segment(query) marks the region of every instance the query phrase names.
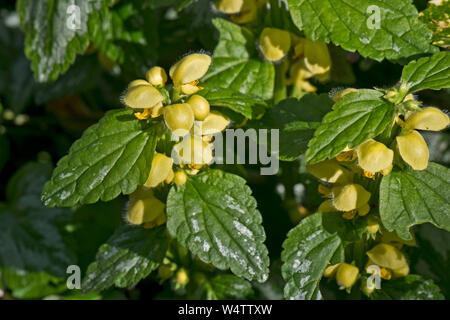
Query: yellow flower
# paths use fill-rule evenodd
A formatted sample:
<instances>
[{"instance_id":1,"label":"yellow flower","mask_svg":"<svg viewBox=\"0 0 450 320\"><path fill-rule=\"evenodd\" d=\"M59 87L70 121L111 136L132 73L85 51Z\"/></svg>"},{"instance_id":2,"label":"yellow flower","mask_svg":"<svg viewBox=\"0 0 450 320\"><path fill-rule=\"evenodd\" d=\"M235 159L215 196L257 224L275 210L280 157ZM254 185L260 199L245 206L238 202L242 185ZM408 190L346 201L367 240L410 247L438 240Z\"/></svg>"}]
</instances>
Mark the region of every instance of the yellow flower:
<instances>
[{"instance_id":1,"label":"yellow flower","mask_svg":"<svg viewBox=\"0 0 450 320\"><path fill-rule=\"evenodd\" d=\"M427 107L418 112L412 114L406 117L406 129L428 130L431 131L439 131L445 129L449 124L449 116L437 108L431 107Z\"/></svg>"},{"instance_id":2,"label":"yellow flower","mask_svg":"<svg viewBox=\"0 0 450 320\"><path fill-rule=\"evenodd\" d=\"M333 206L340 211L344 211L345 212L355 210L361 210L360 216L366 214L371 207L368 207L368 202L370 198L371 193L365 190L361 185L357 184L348 184L344 186L337 186L333 187Z\"/></svg>"},{"instance_id":3,"label":"yellow flower","mask_svg":"<svg viewBox=\"0 0 450 320\"><path fill-rule=\"evenodd\" d=\"M215 3L215 5L216 9L221 12L227 14L235 14L240 13L244 3L244 0L220 0Z\"/></svg>"},{"instance_id":4,"label":"yellow flower","mask_svg":"<svg viewBox=\"0 0 450 320\"><path fill-rule=\"evenodd\" d=\"M426 143L422 136L417 131L413 130L403 135L396 137L397 144L399 152L403 160L415 170L424 170L428 167L429 153L428 148Z\"/></svg>"},{"instance_id":5,"label":"yellow flower","mask_svg":"<svg viewBox=\"0 0 450 320\"><path fill-rule=\"evenodd\" d=\"M221 114L220 112L216 111L211 111L207 116L202 122L201 125L202 135L212 135L216 133L222 132L228 126L230 122L229 118Z\"/></svg>"},{"instance_id":6,"label":"yellow flower","mask_svg":"<svg viewBox=\"0 0 450 320\"><path fill-rule=\"evenodd\" d=\"M290 50L291 42L291 37L289 32L284 30L273 28L264 28L259 38L259 47L264 57L267 61L273 62L277 62L284 58Z\"/></svg>"},{"instance_id":7,"label":"yellow flower","mask_svg":"<svg viewBox=\"0 0 450 320\"><path fill-rule=\"evenodd\" d=\"M291 77L286 80L286 84L289 85L294 84L298 90L302 91L311 92L316 92L318 89L306 80L314 76L306 67L303 60L293 63L289 72Z\"/></svg>"},{"instance_id":8,"label":"yellow flower","mask_svg":"<svg viewBox=\"0 0 450 320\"><path fill-rule=\"evenodd\" d=\"M380 243L366 253L369 258L368 266L374 264L392 271L392 275L395 277L401 277L407 275L409 272L409 267L406 258L400 250L393 246L385 243Z\"/></svg>"},{"instance_id":9,"label":"yellow flower","mask_svg":"<svg viewBox=\"0 0 450 320\"><path fill-rule=\"evenodd\" d=\"M230 19L235 23L240 24L251 23L249 22L255 21L257 17L258 5L256 0L244 0L240 12L236 14L231 15Z\"/></svg>"},{"instance_id":10,"label":"yellow flower","mask_svg":"<svg viewBox=\"0 0 450 320\"><path fill-rule=\"evenodd\" d=\"M392 168L392 164L393 160L394 152L383 144L372 139L369 140L360 145L357 149L358 163L362 169L371 173L375 173Z\"/></svg>"},{"instance_id":11,"label":"yellow flower","mask_svg":"<svg viewBox=\"0 0 450 320\"><path fill-rule=\"evenodd\" d=\"M164 117L165 122L167 126L172 132L175 136L183 136L187 134L192 127L194 123L194 113L190 105L186 103L179 104L175 104L164 107L163 111Z\"/></svg>"},{"instance_id":12,"label":"yellow flower","mask_svg":"<svg viewBox=\"0 0 450 320\"><path fill-rule=\"evenodd\" d=\"M194 93L201 89L201 88L197 86L198 80L204 76L208 70L211 63L211 58L208 54L204 54L194 53L196 54L191 54L185 57L171 67L169 73L173 81L175 87L180 89L181 93L189 95Z\"/></svg>"},{"instance_id":13,"label":"yellow flower","mask_svg":"<svg viewBox=\"0 0 450 320\"><path fill-rule=\"evenodd\" d=\"M161 183L166 180L171 180L170 178L173 174L172 168L173 162L172 158L168 157L163 154L159 153L155 153L154 157L153 157L151 169L148 177L146 182L145 182L144 186L150 188L155 187Z\"/></svg>"},{"instance_id":14,"label":"yellow flower","mask_svg":"<svg viewBox=\"0 0 450 320\"><path fill-rule=\"evenodd\" d=\"M337 270L342 263L337 263L339 264L332 265L327 267L324 272L324 277L329 278L335 277Z\"/></svg>"},{"instance_id":15,"label":"yellow flower","mask_svg":"<svg viewBox=\"0 0 450 320\"><path fill-rule=\"evenodd\" d=\"M148 82L152 85L156 87L164 87L166 82L167 82L167 75L164 69L160 67L156 66L148 70L146 74L146 78Z\"/></svg>"},{"instance_id":16,"label":"yellow flower","mask_svg":"<svg viewBox=\"0 0 450 320\"><path fill-rule=\"evenodd\" d=\"M184 139L173 147L173 156L177 158L180 163L187 164L202 165L211 163L213 159L212 149L212 145L204 141L201 137L197 136L186 136Z\"/></svg>"},{"instance_id":17,"label":"yellow flower","mask_svg":"<svg viewBox=\"0 0 450 320\"><path fill-rule=\"evenodd\" d=\"M341 184L349 182L351 178L351 172L342 166L335 160L326 160L315 164L311 164L306 166L307 171L315 177L325 182L332 183L337 183Z\"/></svg>"},{"instance_id":18,"label":"yellow flower","mask_svg":"<svg viewBox=\"0 0 450 320\"><path fill-rule=\"evenodd\" d=\"M359 269L355 266L350 264L345 263L341 263L337 269L336 274L336 281L339 286L346 289L351 288L356 281L358 277L359 273Z\"/></svg>"},{"instance_id":19,"label":"yellow flower","mask_svg":"<svg viewBox=\"0 0 450 320\"><path fill-rule=\"evenodd\" d=\"M129 108L143 111L135 115L140 119L145 119L151 116L153 109L158 110L162 109L162 104L164 100L164 96L159 92L159 90L152 86L147 82L143 80L133 80L128 87L127 91L123 97L123 103Z\"/></svg>"},{"instance_id":20,"label":"yellow flower","mask_svg":"<svg viewBox=\"0 0 450 320\"><path fill-rule=\"evenodd\" d=\"M198 95L192 95L188 100L187 102L191 107L194 113L194 116L196 120L205 120L210 111L210 105L208 101L203 97Z\"/></svg>"},{"instance_id":21,"label":"yellow flower","mask_svg":"<svg viewBox=\"0 0 450 320\"><path fill-rule=\"evenodd\" d=\"M318 209L319 212L325 213L332 212L336 212L337 210L333 205L331 200L325 200L325 201L321 203Z\"/></svg>"},{"instance_id":22,"label":"yellow flower","mask_svg":"<svg viewBox=\"0 0 450 320\"><path fill-rule=\"evenodd\" d=\"M367 222L367 227L366 229L369 234L376 234L380 229L380 225L377 219L372 217L368 217Z\"/></svg>"},{"instance_id":23,"label":"yellow flower","mask_svg":"<svg viewBox=\"0 0 450 320\"><path fill-rule=\"evenodd\" d=\"M160 225L166 222L166 216L164 212L165 208L165 204L155 197L151 189L140 187L135 192L130 195L130 200L128 204L127 209L126 217L128 222L132 224L137 225L144 224L144 227L149 228Z\"/></svg>"},{"instance_id":24,"label":"yellow flower","mask_svg":"<svg viewBox=\"0 0 450 320\"><path fill-rule=\"evenodd\" d=\"M312 41L303 37L303 54L304 58L303 60L307 69L314 75L322 75L326 74L330 71L331 67L331 58L326 43L319 41ZM326 80L327 76L326 78L321 80Z\"/></svg>"}]
</instances>

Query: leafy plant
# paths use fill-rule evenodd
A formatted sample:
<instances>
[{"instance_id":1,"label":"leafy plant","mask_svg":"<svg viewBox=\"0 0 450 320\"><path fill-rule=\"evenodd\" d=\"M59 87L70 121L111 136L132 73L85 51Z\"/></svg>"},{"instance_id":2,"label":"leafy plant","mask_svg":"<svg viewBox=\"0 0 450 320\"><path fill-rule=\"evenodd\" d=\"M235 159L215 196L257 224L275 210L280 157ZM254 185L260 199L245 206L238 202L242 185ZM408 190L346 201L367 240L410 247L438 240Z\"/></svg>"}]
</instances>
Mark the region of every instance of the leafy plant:
<instances>
[{"instance_id":1,"label":"leafy plant","mask_svg":"<svg viewBox=\"0 0 450 320\"><path fill-rule=\"evenodd\" d=\"M410 1L276 0L160 1L150 0L42 1L18 0L15 8L4 4L0 12L0 177L4 182L0 188L0 290L4 298L115 299L155 298L224 299L447 299L450 292L448 274L448 241L444 240L450 230L450 185L448 132L449 118L443 109L450 94L450 59L445 11L449 1L431 2L425 11Z\"/></svg>"}]
</instances>

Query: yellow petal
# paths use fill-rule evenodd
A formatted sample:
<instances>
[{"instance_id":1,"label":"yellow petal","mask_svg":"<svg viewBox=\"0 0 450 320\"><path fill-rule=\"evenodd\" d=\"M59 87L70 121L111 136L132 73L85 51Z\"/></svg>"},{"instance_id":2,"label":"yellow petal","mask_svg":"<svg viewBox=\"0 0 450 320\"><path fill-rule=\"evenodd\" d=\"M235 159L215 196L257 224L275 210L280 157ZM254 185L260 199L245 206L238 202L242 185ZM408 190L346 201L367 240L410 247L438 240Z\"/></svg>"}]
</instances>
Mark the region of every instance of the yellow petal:
<instances>
[{"instance_id":1,"label":"yellow petal","mask_svg":"<svg viewBox=\"0 0 450 320\"><path fill-rule=\"evenodd\" d=\"M357 279L359 273L359 269L357 267L350 264L345 263L341 263L337 269L336 276L336 280L339 286L346 288L351 288Z\"/></svg>"},{"instance_id":2,"label":"yellow petal","mask_svg":"<svg viewBox=\"0 0 450 320\"><path fill-rule=\"evenodd\" d=\"M194 113L190 105L186 103L180 104L175 104L167 106L163 109L164 119L167 126L172 132L175 136L183 136L187 134L192 127L194 123Z\"/></svg>"},{"instance_id":3,"label":"yellow petal","mask_svg":"<svg viewBox=\"0 0 450 320\"><path fill-rule=\"evenodd\" d=\"M377 233L380 229L380 225L377 219L373 218L374 217L369 216L367 220L367 227L366 229L368 233L373 234Z\"/></svg>"},{"instance_id":4,"label":"yellow petal","mask_svg":"<svg viewBox=\"0 0 450 320\"><path fill-rule=\"evenodd\" d=\"M416 131L412 131L402 136L397 136L396 139L398 147L399 152L403 160L408 164L415 170L422 170L426 169L428 165L429 155L429 151L426 143L421 134Z\"/></svg>"},{"instance_id":5,"label":"yellow petal","mask_svg":"<svg viewBox=\"0 0 450 320\"><path fill-rule=\"evenodd\" d=\"M182 171L177 171L175 174L174 178L174 182L178 185L182 185L186 183L187 179L187 175Z\"/></svg>"},{"instance_id":6,"label":"yellow petal","mask_svg":"<svg viewBox=\"0 0 450 320\"><path fill-rule=\"evenodd\" d=\"M128 107L134 109L144 109L151 108L163 102L165 97L155 88L148 84L146 85L135 85L128 88L126 93L123 98L123 103Z\"/></svg>"},{"instance_id":7,"label":"yellow petal","mask_svg":"<svg viewBox=\"0 0 450 320\"><path fill-rule=\"evenodd\" d=\"M155 187L161 183L169 177L171 173L172 169L173 162L172 158L168 157L163 154L159 153L155 153L152 162L152 166L148 177L146 182L145 182L144 186L149 187Z\"/></svg>"},{"instance_id":8,"label":"yellow petal","mask_svg":"<svg viewBox=\"0 0 450 320\"><path fill-rule=\"evenodd\" d=\"M315 177L325 182L332 183L345 183L350 181L350 172L342 166L335 160L326 160L315 164L307 165L306 167L307 171Z\"/></svg>"},{"instance_id":9,"label":"yellow petal","mask_svg":"<svg viewBox=\"0 0 450 320\"><path fill-rule=\"evenodd\" d=\"M150 83L148 81L140 79L136 79L138 80L134 80L128 85L128 89L130 89L132 87L140 85L150 85Z\"/></svg>"},{"instance_id":10,"label":"yellow petal","mask_svg":"<svg viewBox=\"0 0 450 320\"><path fill-rule=\"evenodd\" d=\"M198 95L192 95L187 102L191 107L194 113L195 119L198 120L205 120L210 111L210 105L208 101L203 97Z\"/></svg>"},{"instance_id":11,"label":"yellow petal","mask_svg":"<svg viewBox=\"0 0 450 320\"><path fill-rule=\"evenodd\" d=\"M365 204L361 207L360 207L357 209L358 213L359 216L363 216L367 215L370 211L370 206L367 204Z\"/></svg>"},{"instance_id":12,"label":"yellow petal","mask_svg":"<svg viewBox=\"0 0 450 320\"><path fill-rule=\"evenodd\" d=\"M385 243L380 243L370 250L366 252L372 262L373 261L376 265L394 270L402 269L408 266L406 259L402 252L393 246Z\"/></svg>"},{"instance_id":13,"label":"yellow petal","mask_svg":"<svg viewBox=\"0 0 450 320\"><path fill-rule=\"evenodd\" d=\"M244 0L220 0L215 3L215 5L216 9L221 12L227 14L236 14L240 12L243 6L244 2Z\"/></svg>"},{"instance_id":14,"label":"yellow petal","mask_svg":"<svg viewBox=\"0 0 450 320\"><path fill-rule=\"evenodd\" d=\"M148 82L152 85L156 87L164 87L166 82L167 82L167 75L164 69L160 67L156 66L148 70L146 74L146 78Z\"/></svg>"},{"instance_id":15,"label":"yellow petal","mask_svg":"<svg viewBox=\"0 0 450 320\"><path fill-rule=\"evenodd\" d=\"M425 130L434 131L439 131L445 129L449 124L449 116L443 112L439 109L434 107L427 107L418 112L414 113L406 118L406 127L409 129Z\"/></svg>"},{"instance_id":16,"label":"yellow petal","mask_svg":"<svg viewBox=\"0 0 450 320\"><path fill-rule=\"evenodd\" d=\"M321 203L318 209L319 212L326 213L330 212L334 212L338 211L334 207L331 200L325 200L325 201Z\"/></svg>"},{"instance_id":17,"label":"yellow petal","mask_svg":"<svg viewBox=\"0 0 450 320\"><path fill-rule=\"evenodd\" d=\"M202 140L201 137L195 136L186 136L180 143L176 144L173 148L174 153L181 163L188 164L199 164L197 165L209 164L213 159L212 149L212 145Z\"/></svg>"},{"instance_id":18,"label":"yellow petal","mask_svg":"<svg viewBox=\"0 0 450 320\"><path fill-rule=\"evenodd\" d=\"M358 163L360 167L364 170L374 173L380 172L382 170L387 168L392 165L394 153L391 149L387 148L384 144L376 141L370 138L369 140L360 145L357 149Z\"/></svg>"},{"instance_id":19,"label":"yellow petal","mask_svg":"<svg viewBox=\"0 0 450 320\"><path fill-rule=\"evenodd\" d=\"M338 268L341 264L342 263L337 263L339 264L332 265L327 267L324 272L324 277L330 278L335 276Z\"/></svg>"},{"instance_id":20,"label":"yellow petal","mask_svg":"<svg viewBox=\"0 0 450 320\"><path fill-rule=\"evenodd\" d=\"M334 194L333 203L334 207L340 211L344 211L345 212L354 210L362 207L367 204L370 199L371 193L365 190L361 185L357 184L349 184L342 187L338 186L333 187L333 196Z\"/></svg>"},{"instance_id":21,"label":"yellow petal","mask_svg":"<svg viewBox=\"0 0 450 320\"><path fill-rule=\"evenodd\" d=\"M403 277L409 274L409 267L408 265L404 267L399 269L394 269L392 270L392 274L393 278L396 278Z\"/></svg>"},{"instance_id":22,"label":"yellow petal","mask_svg":"<svg viewBox=\"0 0 450 320\"><path fill-rule=\"evenodd\" d=\"M265 28L260 35L259 42L259 46L262 53L265 59L271 62L275 62L279 61L285 57L290 50L291 42L291 37L289 32L284 30L273 28Z\"/></svg>"},{"instance_id":23,"label":"yellow petal","mask_svg":"<svg viewBox=\"0 0 450 320\"><path fill-rule=\"evenodd\" d=\"M304 48L304 62L306 67L312 74L317 75L323 74L329 71L331 67L331 60L327 45L321 41L312 41L308 39L305 39Z\"/></svg>"},{"instance_id":24,"label":"yellow petal","mask_svg":"<svg viewBox=\"0 0 450 320\"><path fill-rule=\"evenodd\" d=\"M211 111L207 116L202 123L202 135L212 135L216 133L222 132L228 126L230 122L229 118L217 111Z\"/></svg>"},{"instance_id":25,"label":"yellow petal","mask_svg":"<svg viewBox=\"0 0 450 320\"><path fill-rule=\"evenodd\" d=\"M243 6L238 14L233 14L230 18L234 23L241 24L249 23L255 20L256 20L257 16L258 5L256 0L244 0Z\"/></svg>"},{"instance_id":26,"label":"yellow petal","mask_svg":"<svg viewBox=\"0 0 450 320\"><path fill-rule=\"evenodd\" d=\"M208 70L211 63L211 57L206 54L202 54L196 53L188 55L172 66L169 73L176 87L198 80L204 76Z\"/></svg>"},{"instance_id":27,"label":"yellow petal","mask_svg":"<svg viewBox=\"0 0 450 320\"><path fill-rule=\"evenodd\" d=\"M149 223L153 221L161 221L161 217L165 217L164 208L165 210L165 204L155 197L151 191L140 188L134 193L130 195L130 200L127 207L127 212L126 217L128 221L132 224L138 225L144 223Z\"/></svg>"}]
</instances>

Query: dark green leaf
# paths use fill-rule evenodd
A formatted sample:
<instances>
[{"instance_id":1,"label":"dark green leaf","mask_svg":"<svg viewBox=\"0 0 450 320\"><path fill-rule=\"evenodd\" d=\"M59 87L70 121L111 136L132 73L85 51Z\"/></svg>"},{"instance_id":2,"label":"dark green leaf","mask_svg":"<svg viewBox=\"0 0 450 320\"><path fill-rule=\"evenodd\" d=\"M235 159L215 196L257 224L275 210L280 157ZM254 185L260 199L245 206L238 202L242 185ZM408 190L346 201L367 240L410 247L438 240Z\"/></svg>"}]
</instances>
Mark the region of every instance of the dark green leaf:
<instances>
[{"instance_id":1,"label":"dark green leaf","mask_svg":"<svg viewBox=\"0 0 450 320\"><path fill-rule=\"evenodd\" d=\"M134 286L142 279L146 277L149 273L157 268L165 256L168 246L168 239L165 235L165 227L163 226L150 229L139 227L125 225L120 227L116 231L106 243L100 247L96 257L96 261L89 266L85 277L82 284L83 292L106 289L113 285L124 288Z\"/></svg>"},{"instance_id":2,"label":"dark green leaf","mask_svg":"<svg viewBox=\"0 0 450 320\"><path fill-rule=\"evenodd\" d=\"M395 60L425 53L436 52L437 48L431 45L431 33L423 23L419 21L417 10L410 0L359 0L358 2L346 0L288 0L289 8L293 21L299 29L304 31L307 37L313 40L320 40L336 44L349 51L357 51L362 55L379 61L385 58ZM369 9L378 8L380 15L379 26L373 23L376 14Z\"/></svg>"},{"instance_id":3,"label":"dark green leaf","mask_svg":"<svg viewBox=\"0 0 450 320\"><path fill-rule=\"evenodd\" d=\"M445 51L436 54L431 57L426 57L410 63L403 69L402 77L401 80L409 90L409 92L415 92L426 89L430 89L437 90L450 87L450 53Z\"/></svg>"},{"instance_id":4,"label":"dark green leaf","mask_svg":"<svg viewBox=\"0 0 450 320\"><path fill-rule=\"evenodd\" d=\"M333 158L347 147L352 148L356 147L367 140L375 137L383 132L385 128L393 123L395 110L394 106L382 98L384 93L373 90L363 90L345 95L342 99L333 106L333 111L327 114L323 119L322 123L315 133L313 138L309 143L309 147L306 153L306 161L309 163L315 163L327 159Z\"/></svg>"},{"instance_id":5,"label":"dark green leaf","mask_svg":"<svg viewBox=\"0 0 450 320\"><path fill-rule=\"evenodd\" d=\"M439 287L431 280L424 280L421 276L412 274L402 278L382 282L381 292L375 291L371 298L376 300L380 299L384 300L388 299L399 300L444 300L444 297L440 291Z\"/></svg>"},{"instance_id":6,"label":"dark green leaf","mask_svg":"<svg viewBox=\"0 0 450 320\"><path fill-rule=\"evenodd\" d=\"M404 239L412 239L409 228L414 225L429 222L440 228L450 231L450 192L450 169L434 163L429 163L428 168L422 171L416 171L410 168L400 171L394 171L387 176L383 177L380 188L380 214L384 227L389 231L395 230L400 237Z\"/></svg>"},{"instance_id":7,"label":"dark green leaf","mask_svg":"<svg viewBox=\"0 0 450 320\"><path fill-rule=\"evenodd\" d=\"M243 299L247 299L254 294L251 284L247 281L236 276L232 275L219 275L210 280L210 290L207 291L207 300L220 300Z\"/></svg>"},{"instance_id":8,"label":"dark green leaf","mask_svg":"<svg viewBox=\"0 0 450 320\"><path fill-rule=\"evenodd\" d=\"M231 22L218 18L213 20L213 23L220 33L219 41L213 55L213 62L207 74L201 80L207 82L209 86L220 88L228 88L242 93L256 96L266 100L271 98L273 94L275 72L272 64L263 62L258 58L255 43L255 37L249 31Z\"/></svg>"},{"instance_id":9,"label":"dark green leaf","mask_svg":"<svg viewBox=\"0 0 450 320\"><path fill-rule=\"evenodd\" d=\"M99 199L105 201L112 200L121 193L130 194L140 185L144 184L150 171L151 164L157 141L156 128L154 124L147 125L144 121L140 121L135 118L132 110L122 110L110 110L99 122L86 130L81 138L73 144L68 154L59 161L50 181L46 184L42 193L42 200L46 206L72 206L78 204L96 203Z\"/></svg>"},{"instance_id":10,"label":"dark green leaf","mask_svg":"<svg viewBox=\"0 0 450 320\"><path fill-rule=\"evenodd\" d=\"M284 290L284 294L286 299L306 300L322 298L319 288L319 282L323 275L325 269L329 263L335 264L344 260L342 242L337 233L331 233L326 230L323 224L323 219L326 214L316 213L305 218L294 228L289 232L287 238L283 244L282 260L284 263L282 267L282 273L283 277L287 282Z\"/></svg>"},{"instance_id":11,"label":"dark green leaf","mask_svg":"<svg viewBox=\"0 0 450 320\"><path fill-rule=\"evenodd\" d=\"M170 190L167 202L167 213L168 217L167 226L171 235L177 238L180 243L188 248L202 260L207 263L211 263L219 269L229 268L238 276L251 280L255 279L261 282L267 280L269 260L264 242L265 236L264 230L261 224L262 220L260 213L256 208L256 201L251 195L251 190L245 183L244 178L217 170L210 170L199 175L190 177L183 186L174 187Z\"/></svg>"},{"instance_id":12,"label":"dark green leaf","mask_svg":"<svg viewBox=\"0 0 450 320\"><path fill-rule=\"evenodd\" d=\"M266 106L266 103L262 99L255 96L247 95L231 89L223 88L205 88L198 93L206 98L212 106L227 107L236 112L241 114L250 119L254 118L253 117L253 106Z\"/></svg>"}]
</instances>

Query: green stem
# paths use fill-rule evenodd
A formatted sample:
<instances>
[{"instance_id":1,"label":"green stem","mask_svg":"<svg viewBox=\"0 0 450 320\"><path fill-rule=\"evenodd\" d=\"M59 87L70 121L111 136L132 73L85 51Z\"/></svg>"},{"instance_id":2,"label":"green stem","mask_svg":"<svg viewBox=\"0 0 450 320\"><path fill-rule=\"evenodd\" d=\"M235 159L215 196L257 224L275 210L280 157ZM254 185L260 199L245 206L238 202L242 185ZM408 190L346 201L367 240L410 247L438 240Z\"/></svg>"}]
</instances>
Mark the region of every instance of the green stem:
<instances>
[{"instance_id":1,"label":"green stem","mask_svg":"<svg viewBox=\"0 0 450 320\"><path fill-rule=\"evenodd\" d=\"M275 69L276 73L275 78L274 99L274 105L287 98L287 91L285 83L284 74L284 70L283 63L278 63L280 64L275 65Z\"/></svg>"}]
</instances>

